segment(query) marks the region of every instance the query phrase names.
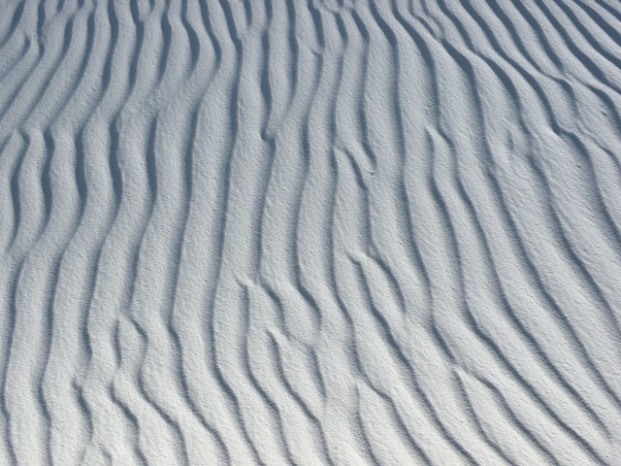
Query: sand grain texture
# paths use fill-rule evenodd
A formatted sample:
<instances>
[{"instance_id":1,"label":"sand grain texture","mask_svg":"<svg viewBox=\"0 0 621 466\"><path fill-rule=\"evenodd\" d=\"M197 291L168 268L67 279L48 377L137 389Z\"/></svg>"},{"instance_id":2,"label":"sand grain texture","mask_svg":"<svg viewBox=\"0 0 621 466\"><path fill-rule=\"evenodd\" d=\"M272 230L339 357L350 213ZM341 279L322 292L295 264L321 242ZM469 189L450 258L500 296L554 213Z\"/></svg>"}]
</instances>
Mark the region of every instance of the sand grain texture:
<instances>
[{"instance_id":1,"label":"sand grain texture","mask_svg":"<svg viewBox=\"0 0 621 466\"><path fill-rule=\"evenodd\" d=\"M621 465L621 3L613 0L217 0L3 0L0 9L0 465L522 465Z\"/></svg>"}]
</instances>

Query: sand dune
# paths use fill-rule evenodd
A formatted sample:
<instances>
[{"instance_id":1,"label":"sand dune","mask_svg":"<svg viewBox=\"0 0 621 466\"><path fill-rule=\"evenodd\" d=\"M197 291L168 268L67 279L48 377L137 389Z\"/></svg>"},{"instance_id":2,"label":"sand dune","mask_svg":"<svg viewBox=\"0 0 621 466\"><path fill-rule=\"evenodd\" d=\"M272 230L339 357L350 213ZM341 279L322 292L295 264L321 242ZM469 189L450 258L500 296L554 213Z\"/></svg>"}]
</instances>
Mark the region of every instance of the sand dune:
<instances>
[{"instance_id":1,"label":"sand dune","mask_svg":"<svg viewBox=\"0 0 621 466\"><path fill-rule=\"evenodd\" d=\"M50 0L4 0L0 12L0 465L467 465L620 465L621 458L621 4L613 0L264 0Z\"/></svg>"}]
</instances>

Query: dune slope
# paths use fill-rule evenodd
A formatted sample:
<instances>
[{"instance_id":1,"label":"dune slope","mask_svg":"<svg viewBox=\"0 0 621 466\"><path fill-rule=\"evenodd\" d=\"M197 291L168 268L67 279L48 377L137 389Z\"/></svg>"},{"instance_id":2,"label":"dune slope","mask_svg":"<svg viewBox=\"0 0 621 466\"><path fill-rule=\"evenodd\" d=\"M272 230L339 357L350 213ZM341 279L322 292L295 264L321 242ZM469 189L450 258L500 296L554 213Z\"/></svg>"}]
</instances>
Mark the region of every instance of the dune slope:
<instances>
[{"instance_id":1,"label":"dune slope","mask_svg":"<svg viewBox=\"0 0 621 466\"><path fill-rule=\"evenodd\" d=\"M621 457L621 3L613 0L183 0L4 0L0 12L0 465L225 465L618 465Z\"/></svg>"}]
</instances>

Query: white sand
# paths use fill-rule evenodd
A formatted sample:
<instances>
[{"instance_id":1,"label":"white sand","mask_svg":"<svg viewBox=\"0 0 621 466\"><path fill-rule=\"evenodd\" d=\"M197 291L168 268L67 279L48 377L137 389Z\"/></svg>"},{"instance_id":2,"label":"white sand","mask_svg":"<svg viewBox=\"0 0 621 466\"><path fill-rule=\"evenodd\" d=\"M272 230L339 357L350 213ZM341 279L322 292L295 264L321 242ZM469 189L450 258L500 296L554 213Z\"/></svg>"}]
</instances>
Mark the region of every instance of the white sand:
<instances>
[{"instance_id":1,"label":"white sand","mask_svg":"<svg viewBox=\"0 0 621 466\"><path fill-rule=\"evenodd\" d=\"M621 465L621 3L617 0L41 0L1 0L0 19L0 465L416 465Z\"/></svg>"}]
</instances>

